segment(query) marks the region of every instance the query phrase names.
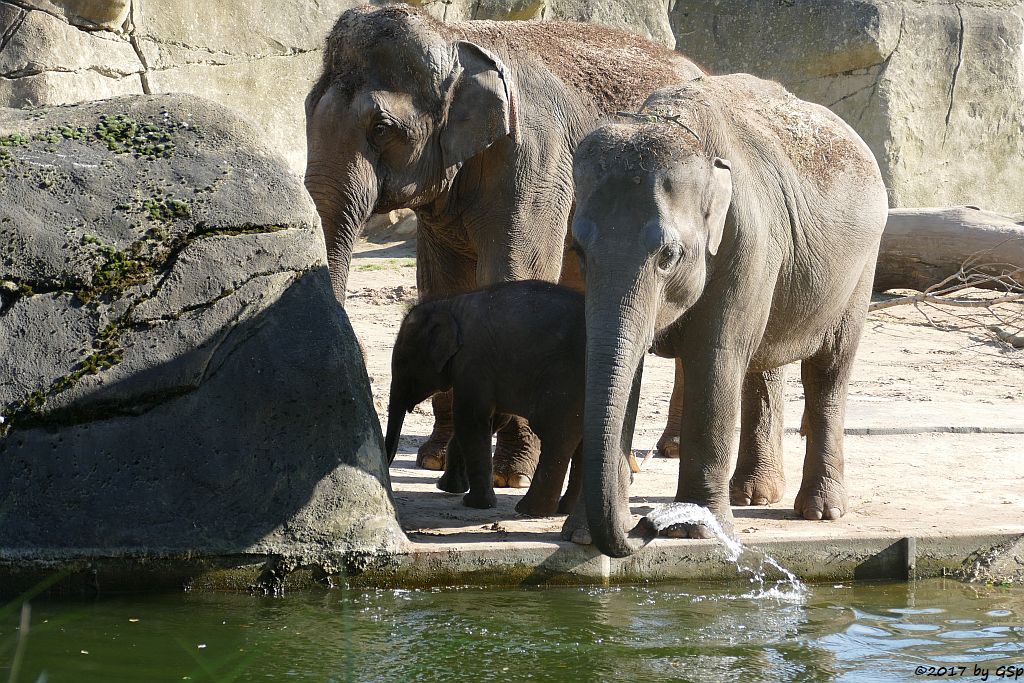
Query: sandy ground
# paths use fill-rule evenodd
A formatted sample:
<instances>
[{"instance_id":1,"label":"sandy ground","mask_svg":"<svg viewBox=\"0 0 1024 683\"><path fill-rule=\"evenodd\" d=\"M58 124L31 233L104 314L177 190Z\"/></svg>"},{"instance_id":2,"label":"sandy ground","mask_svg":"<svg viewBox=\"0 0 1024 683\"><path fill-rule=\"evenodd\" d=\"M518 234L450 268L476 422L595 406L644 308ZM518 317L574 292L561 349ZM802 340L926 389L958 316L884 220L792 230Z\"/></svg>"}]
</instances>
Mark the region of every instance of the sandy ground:
<instances>
[{"instance_id":1,"label":"sandy ground","mask_svg":"<svg viewBox=\"0 0 1024 683\"><path fill-rule=\"evenodd\" d=\"M918 536L1024 531L1024 352L994 341L984 329L961 331L939 330L910 305L871 313L865 329L849 396L846 446L846 472L851 508L842 521L810 522L796 519L791 506L800 482L803 444L796 430L803 405L798 366L788 368L785 442L787 489L782 502L768 507L734 508L737 534L761 540L818 535L837 538L884 532ZM432 421L427 401L406 419L398 457L391 471L401 521L413 541L498 540L553 540L563 518L530 519L517 515L512 507L524 491L498 488L499 507L485 512L462 507L460 497L439 491L433 486L439 474L414 467L415 451L429 433ZM390 377L390 351L404 312L416 300L414 240L378 243L361 240L353 261L346 308L365 352L377 413L385 419ZM640 460L653 448L664 426L673 377L671 361L647 356L634 447ZM634 482L631 500L634 512L640 515L655 505L673 500L678 464L673 460L651 458ZM942 326L957 322L952 316L931 312L933 322Z\"/></svg>"}]
</instances>

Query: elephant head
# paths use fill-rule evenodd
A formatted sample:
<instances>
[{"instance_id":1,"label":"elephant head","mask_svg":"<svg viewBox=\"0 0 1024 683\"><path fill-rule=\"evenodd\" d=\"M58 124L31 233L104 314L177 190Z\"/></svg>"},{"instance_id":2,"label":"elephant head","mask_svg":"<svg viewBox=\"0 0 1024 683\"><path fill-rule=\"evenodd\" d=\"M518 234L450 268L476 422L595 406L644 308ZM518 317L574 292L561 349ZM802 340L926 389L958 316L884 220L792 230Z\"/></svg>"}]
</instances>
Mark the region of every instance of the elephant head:
<instances>
[{"instance_id":1,"label":"elephant head","mask_svg":"<svg viewBox=\"0 0 1024 683\"><path fill-rule=\"evenodd\" d=\"M392 367L385 448L389 464L395 459L405 414L412 411L415 406L435 393L450 389L452 385L451 361L460 348L461 340L458 324L444 300L419 305L411 310L401 325L392 353Z\"/></svg>"},{"instance_id":2,"label":"elephant head","mask_svg":"<svg viewBox=\"0 0 1024 683\"><path fill-rule=\"evenodd\" d=\"M308 158L305 182L321 217L334 291L339 301L343 302L354 241L363 223L374 213L425 206L446 192L459 168L472 157L515 130L515 97L508 69L497 56L480 46L459 38L455 30L408 6L392 5L377 9L366 6L343 13L326 41L323 73L306 99L307 143Z\"/></svg>"},{"instance_id":3,"label":"elephant head","mask_svg":"<svg viewBox=\"0 0 1024 683\"><path fill-rule=\"evenodd\" d=\"M637 545L625 535L628 512L628 469L621 452L634 418L629 397L643 359L656 335L674 322L702 296L709 270L722 242L732 195L731 169L727 161L706 155L691 133L672 123L613 123L595 130L580 143L574 162L577 207L572 225L573 242L584 271L587 339L584 426L584 490L590 534L601 552L618 558L632 553Z\"/></svg>"}]
</instances>

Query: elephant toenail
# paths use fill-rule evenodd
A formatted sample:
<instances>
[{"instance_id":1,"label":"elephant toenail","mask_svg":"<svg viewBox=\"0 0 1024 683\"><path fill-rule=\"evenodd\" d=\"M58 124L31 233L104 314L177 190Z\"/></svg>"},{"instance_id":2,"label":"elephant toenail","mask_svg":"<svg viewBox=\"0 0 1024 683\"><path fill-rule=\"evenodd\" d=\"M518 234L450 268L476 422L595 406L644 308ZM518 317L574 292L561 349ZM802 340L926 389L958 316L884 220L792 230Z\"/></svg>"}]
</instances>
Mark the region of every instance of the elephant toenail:
<instances>
[{"instance_id":1,"label":"elephant toenail","mask_svg":"<svg viewBox=\"0 0 1024 683\"><path fill-rule=\"evenodd\" d=\"M511 488L519 488L517 489L529 488L531 483L531 478L526 475L513 473L515 474L510 475L507 481L507 486Z\"/></svg>"}]
</instances>

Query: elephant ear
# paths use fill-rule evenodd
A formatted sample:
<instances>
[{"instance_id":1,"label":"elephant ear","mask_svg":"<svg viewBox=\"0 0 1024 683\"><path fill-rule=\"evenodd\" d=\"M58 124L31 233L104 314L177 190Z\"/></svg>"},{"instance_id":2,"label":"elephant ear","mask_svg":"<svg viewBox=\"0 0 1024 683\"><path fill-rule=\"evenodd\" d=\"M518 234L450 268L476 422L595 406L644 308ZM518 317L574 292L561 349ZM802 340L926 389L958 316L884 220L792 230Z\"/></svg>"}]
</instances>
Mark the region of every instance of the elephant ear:
<instances>
[{"instance_id":1,"label":"elephant ear","mask_svg":"<svg viewBox=\"0 0 1024 683\"><path fill-rule=\"evenodd\" d=\"M472 42L460 41L456 44L457 59L453 70L454 80L449 89L446 121L440 139L445 168L460 165L498 140L514 132L516 115L511 76L507 68L497 56Z\"/></svg>"},{"instance_id":2,"label":"elephant ear","mask_svg":"<svg viewBox=\"0 0 1024 683\"><path fill-rule=\"evenodd\" d=\"M722 240L729 207L731 203L732 193L731 165L724 159L715 156L712 162L712 171L709 192L710 196L705 217L708 233L707 249L712 256L717 254Z\"/></svg>"},{"instance_id":3,"label":"elephant ear","mask_svg":"<svg viewBox=\"0 0 1024 683\"><path fill-rule=\"evenodd\" d=\"M445 367L461 346L460 334L457 322L452 314L447 311L439 311L431 322L428 328L429 350L430 360L438 373L443 373Z\"/></svg>"}]
</instances>

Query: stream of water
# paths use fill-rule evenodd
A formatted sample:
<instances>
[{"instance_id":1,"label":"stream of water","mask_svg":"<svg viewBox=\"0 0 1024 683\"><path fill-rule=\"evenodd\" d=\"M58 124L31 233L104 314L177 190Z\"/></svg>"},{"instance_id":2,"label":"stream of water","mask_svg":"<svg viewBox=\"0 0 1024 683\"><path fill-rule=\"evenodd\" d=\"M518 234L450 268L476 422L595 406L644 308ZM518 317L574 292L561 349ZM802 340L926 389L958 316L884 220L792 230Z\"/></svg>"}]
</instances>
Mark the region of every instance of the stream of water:
<instances>
[{"instance_id":1,"label":"stream of water","mask_svg":"<svg viewBox=\"0 0 1024 683\"><path fill-rule=\"evenodd\" d=\"M671 503L657 507L645 516L648 522L659 531L678 524L702 524L710 530L721 544L728 560L734 563L740 576L746 576L753 586L752 590L742 597L757 599L772 598L793 602L802 601L806 594L806 586L791 572L764 551L747 549L735 538L726 533L708 508L689 503ZM773 580L768 576L772 569L781 577Z\"/></svg>"}]
</instances>

